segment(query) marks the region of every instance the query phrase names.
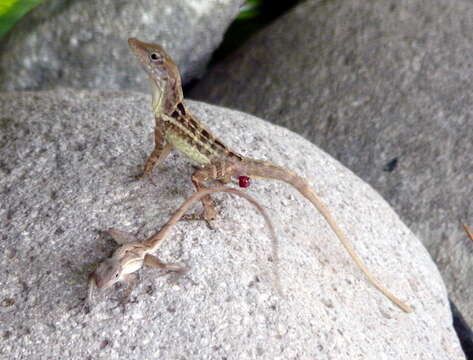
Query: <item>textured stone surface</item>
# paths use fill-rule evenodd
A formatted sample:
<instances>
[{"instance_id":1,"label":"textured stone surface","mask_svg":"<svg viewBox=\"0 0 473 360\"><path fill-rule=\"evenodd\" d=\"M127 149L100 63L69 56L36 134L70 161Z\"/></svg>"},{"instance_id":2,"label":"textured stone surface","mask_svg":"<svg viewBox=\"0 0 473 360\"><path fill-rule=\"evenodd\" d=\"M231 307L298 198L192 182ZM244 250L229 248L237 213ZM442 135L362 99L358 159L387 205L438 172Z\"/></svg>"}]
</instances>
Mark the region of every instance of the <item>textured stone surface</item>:
<instances>
[{"instance_id":1,"label":"textured stone surface","mask_svg":"<svg viewBox=\"0 0 473 360\"><path fill-rule=\"evenodd\" d=\"M331 154L378 190L399 213L401 217L426 245L440 269L452 298L471 326L473 322L473 247L462 230L461 221L473 226L473 74L471 60L473 56L473 3L469 1L380 1L348 0L326 2L319 6L309 2L299 7L259 34L226 63L213 71L194 91L193 95L199 99L246 111L298 132Z\"/></svg>"},{"instance_id":2,"label":"textured stone surface","mask_svg":"<svg viewBox=\"0 0 473 360\"><path fill-rule=\"evenodd\" d=\"M98 233L112 226L148 235L167 219L170 213L193 191L190 180L191 166L182 156L174 153L148 181L138 182L130 180L152 147L152 118L149 111L149 97L139 94L59 91L52 92L0 94L0 235L0 355L12 358L142 358L313 359L377 359L381 358L464 359L451 325L452 320L444 284L426 250L379 195L344 167L301 137L245 114L195 102L190 104L195 113L232 146L256 157L270 159L305 176L320 194L371 270L395 293L416 309L411 315L402 313L366 282L320 216L293 190L281 183L256 179L248 191L270 210L279 236L279 261L276 265L280 271L283 297L275 290L270 242L262 220L248 204L226 196L216 196L221 215L213 231L200 222L181 222L158 254L165 261L184 262L190 271L178 279L145 269L124 314L117 305L118 289L103 292L91 314L77 313L86 292L86 277L92 265L110 254L115 245Z\"/></svg>"},{"instance_id":3,"label":"textured stone surface","mask_svg":"<svg viewBox=\"0 0 473 360\"><path fill-rule=\"evenodd\" d=\"M196 75L203 69L213 51L220 43L227 27L238 13L243 0L142 0L138 1L118 0L95 1L79 0L73 1L49 0L44 2L20 22L0 44L0 90L20 90L45 89L57 86L67 86L92 89L127 89L144 90L146 85L143 73L136 64L136 60L130 55L127 44L127 37L137 37L145 41L154 42L162 44L176 60L186 79Z\"/></svg>"}]
</instances>

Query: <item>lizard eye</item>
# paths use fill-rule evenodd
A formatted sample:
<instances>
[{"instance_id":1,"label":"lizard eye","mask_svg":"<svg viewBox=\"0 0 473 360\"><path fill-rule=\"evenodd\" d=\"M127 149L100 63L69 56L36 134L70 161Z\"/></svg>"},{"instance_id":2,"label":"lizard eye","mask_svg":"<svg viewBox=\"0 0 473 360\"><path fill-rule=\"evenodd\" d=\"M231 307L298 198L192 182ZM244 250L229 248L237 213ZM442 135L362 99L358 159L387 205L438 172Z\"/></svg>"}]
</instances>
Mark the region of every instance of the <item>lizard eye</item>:
<instances>
[{"instance_id":1,"label":"lizard eye","mask_svg":"<svg viewBox=\"0 0 473 360\"><path fill-rule=\"evenodd\" d=\"M115 276L115 278L118 278L119 277L119 273L116 273Z\"/></svg>"},{"instance_id":2,"label":"lizard eye","mask_svg":"<svg viewBox=\"0 0 473 360\"><path fill-rule=\"evenodd\" d=\"M151 53L150 55L150 59L154 62L162 61L161 60L161 58L159 54L155 53Z\"/></svg>"}]
</instances>

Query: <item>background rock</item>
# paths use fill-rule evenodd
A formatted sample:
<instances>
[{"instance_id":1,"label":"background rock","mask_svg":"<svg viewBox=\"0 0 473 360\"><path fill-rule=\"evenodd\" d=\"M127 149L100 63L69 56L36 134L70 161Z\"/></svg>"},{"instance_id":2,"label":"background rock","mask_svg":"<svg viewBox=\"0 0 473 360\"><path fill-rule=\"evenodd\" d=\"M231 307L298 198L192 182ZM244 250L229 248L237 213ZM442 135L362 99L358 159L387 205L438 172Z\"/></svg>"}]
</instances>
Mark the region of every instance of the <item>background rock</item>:
<instances>
[{"instance_id":1,"label":"background rock","mask_svg":"<svg viewBox=\"0 0 473 360\"><path fill-rule=\"evenodd\" d=\"M469 324L473 326L473 246L462 230L461 223L473 225L473 73L470 60L473 56L473 4L469 1L379 1L348 0L325 2L321 4L310 2L301 5L256 36L237 53L211 72L191 93L196 98L249 112L298 132L331 154L378 190L396 209L407 224L428 248L439 267L451 296Z\"/></svg>"},{"instance_id":2,"label":"background rock","mask_svg":"<svg viewBox=\"0 0 473 360\"><path fill-rule=\"evenodd\" d=\"M162 0L158 1L148 0L134 1L120 0L95 2L80 0L73 1L49 0L43 2L13 28L0 46L0 89L5 90L45 89L57 86L69 86L77 88L102 89L131 89L140 90L147 89L147 83L143 73L128 49L127 40L130 36L146 41L159 43L165 47L178 63L186 80L201 72L214 50L220 43L227 27L238 14L240 6L245 0Z\"/></svg>"},{"instance_id":3,"label":"background rock","mask_svg":"<svg viewBox=\"0 0 473 360\"><path fill-rule=\"evenodd\" d=\"M445 289L437 270L424 248L377 193L342 166L313 145L287 130L270 125L246 114L192 102L191 107L198 116L234 147L259 158L269 158L306 176L320 194L369 267L390 289L415 308L413 314L403 314L366 282L320 216L298 195L286 185L270 181L254 181L249 191L270 211L280 238L278 264L272 263L270 242L261 218L243 201L217 195L220 216L213 232L200 222L181 222L158 254L163 261L184 262L190 271L178 279L145 269L124 314L116 304L116 289L104 292L90 314L79 313L79 307L86 293L86 277L92 265L110 254L114 246L98 233L112 226L144 235L153 232L193 190L190 182L191 166L182 156L174 153L150 179L139 183L131 179L152 148L152 117L149 110L149 97L140 94L58 91L50 92L0 94L0 107L1 116L0 149L0 284L1 355L12 357L66 357L71 359L104 356L108 358L258 358L377 359L381 358L464 359L453 328ZM280 268L283 297L274 288L274 265Z\"/></svg>"}]
</instances>

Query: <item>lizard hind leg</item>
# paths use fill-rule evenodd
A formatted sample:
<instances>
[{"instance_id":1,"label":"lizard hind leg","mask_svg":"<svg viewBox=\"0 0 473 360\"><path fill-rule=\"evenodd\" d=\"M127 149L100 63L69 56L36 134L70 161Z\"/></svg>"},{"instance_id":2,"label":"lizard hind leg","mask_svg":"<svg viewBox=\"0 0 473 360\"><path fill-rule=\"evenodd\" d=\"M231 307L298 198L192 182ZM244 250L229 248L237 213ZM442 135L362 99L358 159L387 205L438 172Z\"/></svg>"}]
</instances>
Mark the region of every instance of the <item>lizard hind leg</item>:
<instances>
[{"instance_id":1,"label":"lizard hind leg","mask_svg":"<svg viewBox=\"0 0 473 360\"><path fill-rule=\"evenodd\" d=\"M218 182L225 185L231 181L231 176L225 172L226 164L227 163L220 161L205 166L202 168L195 171L191 178L194 185L197 191L207 188L205 184L207 182ZM203 206L203 213L199 215L190 215L182 217L185 220L205 220L211 228L211 222L216 219L217 215L212 198L209 194L208 196L203 197L201 201Z\"/></svg>"},{"instance_id":2,"label":"lizard hind leg","mask_svg":"<svg viewBox=\"0 0 473 360\"><path fill-rule=\"evenodd\" d=\"M224 184L229 182L231 180L219 175L222 173L218 170L221 168L220 164L209 164L200 169L196 170L192 175L192 182L194 185L196 190L199 191L207 188L205 185L206 182L214 181L218 181ZM212 198L208 195L203 197L201 201L204 208L203 213L198 215L193 214L181 217L184 220L205 220L210 227L212 227L212 221L217 218L217 212L214 205Z\"/></svg>"}]
</instances>

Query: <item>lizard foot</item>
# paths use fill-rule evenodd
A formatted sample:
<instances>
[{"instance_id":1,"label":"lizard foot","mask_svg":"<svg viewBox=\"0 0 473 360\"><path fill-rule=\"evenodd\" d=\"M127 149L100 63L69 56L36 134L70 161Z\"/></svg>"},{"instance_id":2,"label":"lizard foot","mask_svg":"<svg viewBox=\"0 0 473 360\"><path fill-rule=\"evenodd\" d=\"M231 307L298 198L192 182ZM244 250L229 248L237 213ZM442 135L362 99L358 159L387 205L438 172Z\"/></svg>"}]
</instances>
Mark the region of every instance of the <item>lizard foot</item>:
<instances>
[{"instance_id":1,"label":"lizard foot","mask_svg":"<svg viewBox=\"0 0 473 360\"><path fill-rule=\"evenodd\" d=\"M144 171L140 173L135 175L130 176L130 182L139 181L141 181L145 179L146 178L148 178L150 183L154 185L156 187L158 186L152 179L149 172L144 172Z\"/></svg>"},{"instance_id":2,"label":"lizard foot","mask_svg":"<svg viewBox=\"0 0 473 360\"><path fill-rule=\"evenodd\" d=\"M148 165L148 163L146 163L144 167L142 167L140 172L132 177L134 178L134 179L138 181L138 180L142 180L150 175L154 166L154 164Z\"/></svg>"},{"instance_id":3,"label":"lizard foot","mask_svg":"<svg viewBox=\"0 0 473 360\"><path fill-rule=\"evenodd\" d=\"M180 221L206 221L207 224L210 229L214 230L215 229L214 222L215 218L216 220L216 214L213 216L209 216L204 212L197 214L189 214L183 215Z\"/></svg>"},{"instance_id":4,"label":"lizard foot","mask_svg":"<svg viewBox=\"0 0 473 360\"><path fill-rule=\"evenodd\" d=\"M147 174L143 171L133 176L133 178L137 181L143 180L148 174Z\"/></svg>"}]
</instances>

